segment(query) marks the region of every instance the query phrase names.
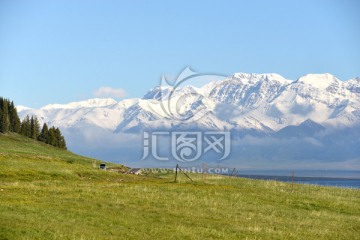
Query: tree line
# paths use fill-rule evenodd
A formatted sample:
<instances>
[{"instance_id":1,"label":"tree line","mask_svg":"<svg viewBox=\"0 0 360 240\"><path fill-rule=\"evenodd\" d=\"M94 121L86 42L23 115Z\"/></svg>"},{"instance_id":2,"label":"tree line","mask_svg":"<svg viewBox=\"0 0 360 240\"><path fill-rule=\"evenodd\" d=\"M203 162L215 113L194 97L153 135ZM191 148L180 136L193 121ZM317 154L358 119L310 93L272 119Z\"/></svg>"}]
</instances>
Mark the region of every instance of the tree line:
<instances>
[{"instance_id":1,"label":"tree line","mask_svg":"<svg viewBox=\"0 0 360 240\"><path fill-rule=\"evenodd\" d=\"M18 115L17 110L13 102L8 99L0 98L0 132L3 133L15 132L25 136L45 143L57 147L67 149L65 139L61 132L59 128L52 127L50 129L45 122L40 130L40 124L36 116L26 116L21 122Z\"/></svg>"}]
</instances>

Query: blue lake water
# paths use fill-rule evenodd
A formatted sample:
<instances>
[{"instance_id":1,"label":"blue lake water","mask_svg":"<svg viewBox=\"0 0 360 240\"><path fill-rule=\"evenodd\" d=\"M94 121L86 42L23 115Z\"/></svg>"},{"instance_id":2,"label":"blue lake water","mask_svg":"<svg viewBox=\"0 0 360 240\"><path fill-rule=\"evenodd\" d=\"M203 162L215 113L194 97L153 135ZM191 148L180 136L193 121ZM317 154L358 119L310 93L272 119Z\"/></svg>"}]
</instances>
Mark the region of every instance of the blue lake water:
<instances>
[{"instance_id":1,"label":"blue lake water","mask_svg":"<svg viewBox=\"0 0 360 240\"><path fill-rule=\"evenodd\" d=\"M294 183L303 184L311 184L315 185L336 187L360 189L360 178L357 176L360 176L358 171L346 172L337 172L335 175L333 172L326 174L317 172L303 171L301 172L296 172L294 178ZM287 172L276 172L278 173L272 172L261 172L245 174L239 174L236 176L254 179L269 180L273 180L287 182L292 182L292 177L288 170Z\"/></svg>"},{"instance_id":2,"label":"blue lake water","mask_svg":"<svg viewBox=\"0 0 360 240\"><path fill-rule=\"evenodd\" d=\"M293 181L296 183L305 184L312 184L324 186L344 187L347 188L355 188L360 189L360 180L358 179L315 179L313 180L297 180Z\"/></svg>"}]
</instances>

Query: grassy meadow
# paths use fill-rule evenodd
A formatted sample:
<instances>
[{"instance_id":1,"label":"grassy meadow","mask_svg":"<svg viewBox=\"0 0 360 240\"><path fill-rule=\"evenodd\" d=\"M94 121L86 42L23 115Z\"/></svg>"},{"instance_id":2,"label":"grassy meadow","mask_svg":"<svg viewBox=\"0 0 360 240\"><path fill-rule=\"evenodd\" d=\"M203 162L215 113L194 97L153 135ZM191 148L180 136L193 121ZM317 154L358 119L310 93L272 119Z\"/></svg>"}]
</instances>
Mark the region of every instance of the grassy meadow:
<instances>
[{"instance_id":1,"label":"grassy meadow","mask_svg":"<svg viewBox=\"0 0 360 240\"><path fill-rule=\"evenodd\" d=\"M16 134L0 135L0 239L348 239L360 239L360 190L304 185L295 185L293 193L289 183L245 179L211 175L207 175L205 179L199 174L190 174L195 182L190 182L183 174L179 174L178 183L173 182L173 174L138 176L123 174L98 169L99 160L79 156L67 151L52 147ZM127 168L123 165L108 164L124 172Z\"/></svg>"}]
</instances>

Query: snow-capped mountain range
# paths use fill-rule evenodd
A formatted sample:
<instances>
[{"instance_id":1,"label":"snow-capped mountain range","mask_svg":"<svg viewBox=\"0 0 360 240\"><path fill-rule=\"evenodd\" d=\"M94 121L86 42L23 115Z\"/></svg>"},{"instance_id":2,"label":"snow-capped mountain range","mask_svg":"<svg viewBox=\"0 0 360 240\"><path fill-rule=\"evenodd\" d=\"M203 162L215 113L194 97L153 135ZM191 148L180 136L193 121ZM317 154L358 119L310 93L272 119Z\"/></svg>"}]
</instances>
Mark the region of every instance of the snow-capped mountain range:
<instances>
[{"instance_id":1,"label":"snow-capped mountain range","mask_svg":"<svg viewBox=\"0 0 360 240\"><path fill-rule=\"evenodd\" d=\"M133 166L174 166L173 162L165 162L153 160L142 161L143 145L142 132L160 130L185 131L190 130L231 131L231 154L226 160L227 166L249 169L327 169L360 170L360 78L342 81L329 74L309 74L293 81L288 80L277 74L255 74L237 73L231 76L205 84L201 87L187 86L178 87L166 86L159 86L150 90L141 98L125 99L118 102L112 99L94 99L66 104L51 104L38 109L17 106L21 119L28 115L36 115L43 122L60 127L67 141L68 148L77 153L105 160L119 162ZM218 164L217 160L205 156L198 160Z\"/></svg>"},{"instance_id":2,"label":"snow-capped mountain range","mask_svg":"<svg viewBox=\"0 0 360 240\"><path fill-rule=\"evenodd\" d=\"M308 74L294 81L288 80L277 74L257 74L237 73L221 81L211 82L199 88L191 86L179 87L175 89L168 87L157 87L152 89L141 98L127 99L118 102L112 99L94 99L66 104L51 104L38 109L33 109L17 105L20 117L35 114L43 122L63 128L80 128L94 126L104 129L115 134L120 132L139 133L143 130L156 129L207 129L212 130L251 131L266 133L274 132L291 125L298 125L307 120L311 120L327 128L335 128L352 127L360 125L360 78L356 78L346 81L341 81L330 74Z\"/></svg>"}]
</instances>

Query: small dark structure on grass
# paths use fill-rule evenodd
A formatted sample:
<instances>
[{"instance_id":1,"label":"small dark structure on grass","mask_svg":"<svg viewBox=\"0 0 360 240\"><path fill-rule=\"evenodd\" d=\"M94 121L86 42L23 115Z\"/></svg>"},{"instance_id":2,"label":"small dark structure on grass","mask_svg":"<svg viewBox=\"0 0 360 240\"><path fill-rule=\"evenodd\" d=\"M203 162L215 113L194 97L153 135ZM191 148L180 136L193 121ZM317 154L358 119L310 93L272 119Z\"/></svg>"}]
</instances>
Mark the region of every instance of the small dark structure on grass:
<instances>
[{"instance_id":1,"label":"small dark structure on grass","mask_svg":"<svg viewBox=\"0 0 360 240\"><path fill-rule=\"evenodd\" d=\"M99 167L100 169L105 170L106 170L106 164L105 163L101 163Z\"/></svg>"}]
</instances>

